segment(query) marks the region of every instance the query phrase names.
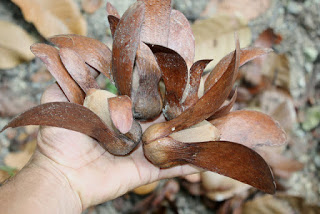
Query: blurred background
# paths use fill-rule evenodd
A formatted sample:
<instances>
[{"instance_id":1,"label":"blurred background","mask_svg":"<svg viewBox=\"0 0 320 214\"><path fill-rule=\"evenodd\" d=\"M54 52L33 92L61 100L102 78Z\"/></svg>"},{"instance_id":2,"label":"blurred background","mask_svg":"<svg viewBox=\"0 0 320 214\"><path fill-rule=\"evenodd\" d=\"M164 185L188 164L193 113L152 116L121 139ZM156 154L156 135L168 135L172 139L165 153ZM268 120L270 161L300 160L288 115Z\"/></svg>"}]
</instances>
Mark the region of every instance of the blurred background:
<instances>
[{"instance_id":1,"label":"blurred background","mask_svg":"<svg viewBox=\"0 0 320 214\"><path fill-rule=\"evenodd\" d=\"M181 11L190 20L196 41L196 59L211 58L215 60L207 67L208 72L224 56L234 49L234 31L239 32L241 47L254 46L273 48L275 52L251 62L242 67L238 80L238 97L234 109L252 109L265 112L280 122L288 136L288 145L275 153L271 152L269 156L277 184L277 194L273 196L265 194L243 184L219 175L207 173L161 181L126 194L119 198L88 209L85 213L215 213L223 214L230 213L238 214L265 213L320 213L320 100L320 0L172 0L172 7ZM42 93L54 80L41 61L35 58L28 48L35 42L47 42L46 38L59 34L76 34L85 35L100 40L112 48L112 39L108 24L105 0L0 0L0 127L4 126L12 117L38 104ZM0 183L20 170L29 160L36 146L37 126L29 126L24 128L11 129L0 135ZM121 14L136 0L109 0ZM99 84L102 88L113 90L112 84L106 79L99 77Z\"/></svg>"}]
</instances>

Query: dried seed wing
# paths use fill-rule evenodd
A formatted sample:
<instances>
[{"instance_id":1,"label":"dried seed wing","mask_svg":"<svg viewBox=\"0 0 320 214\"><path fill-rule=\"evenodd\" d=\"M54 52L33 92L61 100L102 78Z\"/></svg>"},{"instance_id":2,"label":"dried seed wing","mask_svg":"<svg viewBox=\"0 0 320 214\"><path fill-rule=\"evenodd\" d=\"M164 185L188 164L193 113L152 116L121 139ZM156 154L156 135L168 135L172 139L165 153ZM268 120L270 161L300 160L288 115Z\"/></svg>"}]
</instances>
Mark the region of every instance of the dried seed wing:
<instances>
[{"instance_id":1,"label":"dried seed wing","mask_svg":"<svg viewBox=\"0 0 320 214\"><path fill-rule=\"evenodd\" d=\"M131 99L127 96L126 95L122 96L119 96L111 98L108 99L109 110L112 121L114 125L120 132L124 134L130 131L133 122L132 105Z\"/></svg>"},{"instance_id":2,"label":"dried seed wing","mask_svg":"<svg viewBox=\"0 0 320 214\"><path fill-rule=\"evenodd\" d=\"M233 75L236 71L235 70L236 58L238 58L240 53L237 51L235 51L232 59L226 70L218 80L214 84L198 101L198 102L182 113L177 117L169 121L163 123L159 123L151 126L147 129L143 135L143 141L146 143L155 139L161 138L166 136L174 132L187 128L204 120L211 116L223 103L230 93L232 89Z\"/></svg>"},{"instance_id":3,"label":"dried seed wing","mask_svg":"<svg viewBox=\"0 0 320 214\"><path fill-rule=\"evenodd\" d=\"M237 180L250 185L269 194L275 194L275 182L271 171L268 165L262 157L256 152L243 145L236 143L224 141L212 141L214 142L209 142L188 144L188 150L194 151L193 155L186 158L187 162L199 167L218 173Z\"/></svg>"},{"instance_id":4,"label":"dried seed wing","mask_svg":"<svg viewBox=\"0 0 320 214\"><path fill-rule=\"evenodd\" d=\"M141 32L141 41L144 42L166 46L168 45L169 27L170 23L171 5L171 0L138 0L138 2L144 2L145 6L145 20Z\"/></svg>"},{"instance_id":5,"label":"dried seed wing","mask_svg":"<svg viewBox=\"0 0 320 214\"><path fill-rule=\"evenodd\" d=\"M53 103L48 103L37 106L19 115L9 122L9 124L2 129L1 132L10 127L12 128L29 125L39 125L59 127L83 133L97 140L101 146L114 155L126 155L134 149L138 142L134 142L123 136L116 136L97 115L88 109L80 105L66 102L51 102Z\"/></svg>"},{"instance_id":6,"label":"dried seed wing","mask_svg":"<svg viewBox=\"0 0 320 214\"><path fill-rule=\"evenodd\" d=\"M264 146L280 146L286 144L286 135L284 131L276 121L275 121L269 116L260 112L244 110L235 111L211 121L210 122L220 130L221 134L221 140L236 142L243 144L248 147L252 148Z\"/></svg>"},{"instance_id":7,"label":"dried seed wing","mask_svg":"<svg viewBox=\"0 0 320 214\"><path fill-rule=\"evenodd\" d=\"M121 18L117 28L115 32L112 53L112 70L116 86L120 92L121 95L131 96L132 80L132 76L133 68L137 50L140 42L140 33L142 24L144 20L144 14L145 8L143 2L136 2L127 10Z\"/></svg>"},{"instance_id":8,"label":"dried seed wing","mask_svg":"<svg viewBox=\"0 0 320 214\"><path fill-rule=\"evenodd\" d=\"M111 15L109 15L108 18L108 20L110 27L112 37L114 38L114 35L120 20L120 19L115 16Z\"/></svg>"},{"instance_id":9,"label":"dried seed wing","mask_svg":"<svg viewBox=\"0 0 320 214\"><path fill-rule=\"evenodd\" d=\"M148 144L144 144L144 153L147 159L155 165L161 168L169 168L178 165L187 164L187 163L221 174L248 184L265 192L273 194L275 191L275 186L272 173L268 165L260 155L247 147L237 143L222 141L218 141L187 143L177 141L170 137L165 137L151 142Z\"/></svg>"},{"instance_id":10,"label":"dried seed wing","mask_svg":"<svg viewBox=\"0 0 320 214\"><path fill-rule=\"evenodd\" d=\"M237 88L233 93L231 100L228 103L228 104L222 106L211 116L206 120L210 121L220 117L224 116L228 114L232 108L236 100L237 96Z\"/></svg>"},{"instance_id":11,"label":"dried seed wing","mask_svg":"<svg viewBox=\"0 0 320 214\"><path fill-rule=\"evenodd\" d=\"M232 52L226 56L222 59L219 62L214 68L209 75L205 82L205 92L209 90L216 81L222 75L225 70L225 67L230 64L231 61L233 56L233 52ZM253 47L255 48L250 48L240 49L240 66L241 66L249 61L254 59L260 56L270 53L273 49L265 48L257 48Z\"/></svg>"},{"instance_id":12,"label":"dried seed wing","mask_svg":"<svg viewBox=\"0 0 320 214\"><path fill-rule=\"evenodd\" d=\"M111 15L116 17L120 19L120 16L116 8L109 2L107 2L106 10L109 17L109 15Z\"/></svg>"},{"instance_id":13,"label":"dried seed wing","mask_svg":"<svg viewBox=\"0 0 320 214\"><path fill-rule=\"evenodd\" d=\"M180 101L182 100L184 91L187 85L188 77L188 71L187 65L183 58L175 51L163 46L157 45L147 44L154 54L159 66L162 73L162 78L164 82L166 88L165 101L164 114L167 119L172 119L179 115L183 111L181 107Z\"/></svg>"},{"instance_id":14,"label":"dried seed wing","mask_svg":"<svg viewBox=\"0 0 320 214\"><path fill-rule=\"evenodd\" d=\"M70 102L76 103L79 104L83 104L84 98L84 94L80 87L77 84L72 78L64 66L59 56L59 51L55 48L45 44L37 43L31 46L31 50L35 55L37 57L41 59L45 64L50 73L51 73L58 83L66 96Z\"/></svg>"},{"instance_id":15,"label":"dried seed wing","mask_svg":"<svg viewBox=\"0 0 320 214\"><path fill-rule=\"evenodd\" d=\"M74 50L77 54L83 58L85 62L95 69L103 74L113 82L113 78L111 72L111 52L109 48L103 43L97 40L91 38L78 35L58 35L53 37L49 38L49 41L55 45L60 48L68 48Z\"/></svg>"},{"instance_id":16,"label":"dried seed wing","mask_svg":"<svg viewBox=\"0 0 320 214\"><path fill-rule=\"evenodd\" d=\"M202 75L203 72L205 68L212 60L199 60L193 64L190 70L190 77L189 84L187 90L186 89L184 93L185 100L183 101L183 105L186 109L187 108L191 106L197 102L199 98L198 95L199 88Z\"/></svg>"},{"instance_id":17,"label":"dried seed wing","mask_svg":"<svg viewBox=\"0 0 320 214\"><path fill-rule=\"evenodd\" d=\"M168 46L169 48L174 50L182 56L186 62L189 68L192 66L195 54L195 41L190 24L186 17L179 11L175 10L171 10L170 21L170 29L169 33Z\"/></svg>"},{"instance_id":18,"label":"dried seed wing","mask_svg":"<svg viewBox=\"0 0 320 214\"><path fill-rule=\"evenodd\" d=\"M144 43L140 43L136 56L136 65L134 69L134 75L132 89L132 98L134 109L134 118L146 120L155 118L160 114L162 110L163 104L162 98L159 91L159 83L161 76L161 72L156 60L152 52Z\"/></svg>"},{"instance_id":19,"label":"dried seed wing","mask_svg":"<svg viewBox=\"0 0 320 214\"><path fill-rule=\"evenodd\" d=\"M93 88L95 89L99 89L99 86L93 76L92 76L88 66L84 61L76 52L71 49L67 48L60 48L59 53L60 57L64 65L68 72L72 77L75 80L85 93L87 93L89 89Z\"/></svg>"}]
</instances>

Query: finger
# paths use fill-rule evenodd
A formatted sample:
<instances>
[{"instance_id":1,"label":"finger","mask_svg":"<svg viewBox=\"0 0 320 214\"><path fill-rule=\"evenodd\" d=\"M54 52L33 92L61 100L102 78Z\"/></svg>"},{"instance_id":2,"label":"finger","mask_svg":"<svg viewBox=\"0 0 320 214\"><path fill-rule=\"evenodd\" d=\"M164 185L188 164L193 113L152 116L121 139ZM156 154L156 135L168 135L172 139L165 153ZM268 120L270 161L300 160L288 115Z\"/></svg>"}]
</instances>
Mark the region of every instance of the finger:
<instances>
[{"instance_id":1,"label":"finger","mask_svg":"<svg viewBox=\"0 0 320 214\"><path fill-rule=\"evenodd\" d=\"M60 88L57 84L58 83L55 83L47 88L43 94L41 100L41 104L52 102L68 102L68 100Z\"/></svg>"},{"instance_id":2,"label":"finger","mask_svg":"<svg viewBox=\"0 0 320 214\"><path fill-rule=\"evenodd\" d=\"M171 178L175 177L188 175L205 171L206 170L190 165L183 165L181 166L177 166L167 169L161 169L159 175L159 179L164 179Z\"/></svg>"}]
</instances>

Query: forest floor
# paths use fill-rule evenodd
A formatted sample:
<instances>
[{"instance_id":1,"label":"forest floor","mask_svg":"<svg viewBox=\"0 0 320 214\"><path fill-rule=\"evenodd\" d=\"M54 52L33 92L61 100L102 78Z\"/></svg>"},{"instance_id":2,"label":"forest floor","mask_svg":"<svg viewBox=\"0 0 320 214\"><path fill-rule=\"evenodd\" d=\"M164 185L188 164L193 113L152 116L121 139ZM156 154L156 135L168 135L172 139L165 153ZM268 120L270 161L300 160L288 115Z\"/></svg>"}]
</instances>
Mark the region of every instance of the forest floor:
<instances>
[{"instance_id":1,"label":"forest floor","mask_svg":"<svg viewBox=\"0 0 320 214\"><path fill-rule=\"evenodd\" d=\"M276 53L286 55L289 64L290 72L288 76L288 92L292 98L297 117L297 121L290 131L291 144L287 148L285 155L304 164L303 169L292 174L290 178L282 182L287 194L296 195L304 198L307 203L320 205L320 91L320 0L273 0L268 10L257 18L251 20L248 25L252 34L252 41L255 41L264 30L271 28L282 37L282 43L273 46ZM54 81L46 71L44 66L40 60L36 59L11 69L0 70L0 127L4 126L12 117L39 103L43 91ZM174 204L166 201L165 209L170 213L212 213L212 209L217 209L222 203L210 203L205 197L191 195L187 189L180 185L181 189L175 196ZM5 157L12 152L18 152L22 149L24 144L34 140L36 135L34 128L21 128L14 130L9 130L4 134L0 134L0 166L4 164ZM84 213L129 213L138 203L144 200L149 196L139 196L133 193L129 193L121 197L89 209ZM104 42L110 47L112 39L108 30L107 18L104 6L91 15L84 14L88 24L88 36ZM10 21L21 26L39 41L46 42L33 25L25 21L19 8L9 0L0 0L0 20ZM178 0L173 2L173 7L181 10L191 22L198 20L209 2L209 0L194 1L188 0ZM121 13L135 0L118 1L111 1ZM105 87L105 79L100 79L100 84ZM183 179L177 179L179 184L184 183ZM160 185L164 186L167 181L162 181Z\"/></svg>"}]
</instances>

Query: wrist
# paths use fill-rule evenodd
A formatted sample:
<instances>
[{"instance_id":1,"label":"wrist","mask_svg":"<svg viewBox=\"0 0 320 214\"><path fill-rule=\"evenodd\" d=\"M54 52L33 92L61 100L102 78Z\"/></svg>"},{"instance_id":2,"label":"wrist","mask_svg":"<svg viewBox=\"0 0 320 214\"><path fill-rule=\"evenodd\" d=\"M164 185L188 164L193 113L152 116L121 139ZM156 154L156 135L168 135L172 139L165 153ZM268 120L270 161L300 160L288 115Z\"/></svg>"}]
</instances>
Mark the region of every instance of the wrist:
<instances>
[{"instance_id":1,"label":"wrist","mask_svg":"<svg viewBox=\"0 0 320 214\"><path fill-rule=\"evenodd\" d=\"M0 204L5 206L4 211L0 208L1 213L77 213L81 213L82 207L78 194L74 192L67 179L57 168L53 162L37 151L36 151L32 159L17 175L1 188L1 195L6 195L6 197L0 197ZM19 201L19 204L15 204L15 201Z\"/></svg>"}]
</instances>

